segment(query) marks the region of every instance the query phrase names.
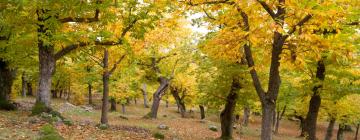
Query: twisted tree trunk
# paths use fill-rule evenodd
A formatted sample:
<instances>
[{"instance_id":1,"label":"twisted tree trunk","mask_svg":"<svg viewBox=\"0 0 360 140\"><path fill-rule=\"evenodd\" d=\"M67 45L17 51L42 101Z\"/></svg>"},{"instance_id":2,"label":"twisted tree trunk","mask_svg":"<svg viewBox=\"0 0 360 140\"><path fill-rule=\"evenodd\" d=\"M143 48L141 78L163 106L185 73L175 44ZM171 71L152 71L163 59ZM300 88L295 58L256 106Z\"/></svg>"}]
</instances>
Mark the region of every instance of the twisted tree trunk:
<instances>
[{"instance_id":1,"label":"twisted tree trunk","mask_svg":"<svg viewBox=\"0 0 360 140\"><path fill-rule=\"evenodd\" d=\"M316 140L316 132L317 118L321 102L320 91L320 90L322 87L322 83L316 83L318 84L313 87L313 94L310 100L309 109L308 113L305 120L305 135L306 135L308 140ZM324 81L325 77L325 66L323 60L319 60L318 63L316 75L316 78L320 80L320 81Z\"/></svg>"},{"instance_id":2,"label":"twisted tree trunk","mask_svg":"<svg viewBox=\"0 0 360 140\"><path fill-rule=\"evenodd\" d=\"M221 125L221 136L220 138L224 140L228 140L232 139L233 128L234 112L238 96L238 92L241 88L241 86L239 82L239 78L238 77L234 77L232 83L231 90L229 94L226 99L226 103L225 107L221 113L220 115Z\"/></svg>"},{"instance_id":3,"label":"twisted tree trunk","mask_svg":"<svg viewBox=\"0 0 360 140\"><path fill-rule=\"evenodd\" d=\"M151 108L151 112L149 114L151 118L156 119L157 117L157 115L161 99L165 91L168 87L169 86L169 82L170 80L164 77L159 77L160 86L158 88L153 95L153 103Z\"/></svg>"}]
</instances>

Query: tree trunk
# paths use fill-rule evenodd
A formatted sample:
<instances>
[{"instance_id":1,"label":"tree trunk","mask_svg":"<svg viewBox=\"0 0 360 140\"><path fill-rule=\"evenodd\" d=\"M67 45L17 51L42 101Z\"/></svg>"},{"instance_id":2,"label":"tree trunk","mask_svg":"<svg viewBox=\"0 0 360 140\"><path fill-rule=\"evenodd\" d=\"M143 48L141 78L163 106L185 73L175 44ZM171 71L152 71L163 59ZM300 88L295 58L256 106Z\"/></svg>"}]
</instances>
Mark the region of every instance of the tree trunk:
<instances>
[{"instance_id":1,"label":"tree trunk","mask_svg":"<svg viewBox=\"0 0 360 140\"><path fill-rule=\"evenodd\" d=\"M54 48L51 46L40 46L41 43L39 41L39 54L40 70L39 85L37 97L37 102L45 104L46 107L50 108L50 100L51 96L50 95L51 87L51 83L52 77L55 67L55 60L52 55L53 55Z\"/></svg>"},{"instance_id":2,"label":"tree trunk","mask_svg":"<svg viewBox=\"0 0 360 140\"><path fill-rule=\"evenodd\" d=\"M271 140L272 138L273 118L273 114L275 111L275 106L274 102L268 100L267 99L265 103L262 103L262 122L261 139L264 140Z\"/></svg>"},{"instance_id":3,"label":"tree trunk","mask_svg":"<svg viewBox=\"0 0 360 140\"><path fill-rule=\"evenodd\" d=\"M286 110L286 105L285 105L282 110L282 112L278 111L277 112L276 118L275 129L274 133L277 134L278 134L279 124L280 126L280 121L281 121L284 114Z\"/></svg>"},{"instance_id":4,"label":"tree trunk","mask_svg":"<svg viewBox=\"0 0 360 140\"><path fill-rule=\"evenodd\" d=\"M27 92L28 96L33 96L33 91L31 82L27 82Z\"/></svg>"},{"instance_id":5,"label":"tree trunk","mask_svg":"<svg viewBox=\"0 0 360 140\"><path fill-rule=\"evenodd\" d=\"M60 100L63 96L63 89L60 89L59 93L60 91L59 96Z\"/></svg>"},{"instance_id":6,"label":"tree trunk","mask_svg":"<svg viewBox=\"0 0 360 140\"><path fill-rule=\"evenodd\" d=\"M55 71L56 59L55 61L54 54L54 46L51 44L46 45L43 40L49 39L50 37L48 30L43 24L38 24L38 28L37 30L38 36L39 66L40 75L39 76L39 83L36 102L43 104L47 107L45 108L51 108L50 106L51 90L52 76ZM43 23L49 18L47 17L46 17L44 12L47 12L44 10L39 10L37 11L38 17L38 22Z\"/></svg>"},{"instance_id":7,"label":"tree trunk","mask_svg":"<svg viewBox=\"0 0 360 140\"><path fill-rule=\"evenodd\" d=\"M113 98L111 98L110 101L111 106L110 107L110 111L116 111L117 110L116 107L116 100Z\"/></svg>"},{"instance_id":8,"label":"tree trunk","mask_svg":"<svg viewBox=\"0 0 360 140\"><path fill-rule=\"evenodd\" d=\"M305 136L305 132L304 128L305 122L303 117L301 116L294 115L296 116L294 117L300 120L300 126L301 132L299 137L304 137Z\"/></svg>"},{"instance_id":9,"label":"tree trunk","mask_svg":"<svg viewBox=\"0 0 360 140\"><path fill-rule=\"evenodd\" d=\"M24 71L21 78L22 80L22 92L21 90L22 94L22 97L26 97L26 89L27 91L26 87L27 89L26 84L26 80L25 73Z\"/></svg>"},{"instance_id":10,"label":"tree trunk","mask_svg":"<svg viewBox=\"0 0 360 140\"><path fill-rule=\"evenodd\" d=\"M166 98L165 103L165 107L168 108L169 106L169 102Z\"/></svg>"},{"instance_id":11,"label":"tree trunk","mask_svg":"<svg viewBox=\"0 0 360 140\"><path fill-rule=\"evenodd\" d=\"M178 108L178 110L183 118L186 116L186 109L185 104L181 97L179 95L179 90L175 87L170 87L171 91L172 94L177 104Z\"/></svg>"},{"instance_id":12,"label":"tree trunk","mask_svg":"<svg viewBox=\"0 0 360 140\"><path fill-rule=\"evenodd\" d=\"M15 109L15 106L10 103L10 96L14 79L15 79L16 73L16 71L11 69L8 67L9 65L8 63L1 59L0 60L0 109L11 110Z\"/></svg>"},{"instance_id":13,"label":"tree trunk","mask_svg":"<svg viewBox=\"0 0 360 140\"><path fill-rule=\"evenodd\" d=\"M103 75L103 94L102 105L101 120L101 124L108 124L108 120L107 116L108 112L108 103L109 85L109 76L108 64L108 60L109 54L107 49L104 49L103 67L104 70Z\"/></svg>"},{"instance_id":14,"label":"tree trunk","mask_svg":"<svg viewBox=\"0 0 360 140\"><path fill-rule=\"evenodd\" d=\"M199 105L201 117L201 119L205 119L205 111L204 107L205 106Z\"/></svg>"},{"instance_id":15,"label":"tree trunk","mask_svg":"<svg viewBox=\"0 0 360 140\"><path fill-rule=\"evenodd\" d=\"M134 98L134 104L137 105L137 98Z\"/></svg>"},{"instance_id":16,"label":"tree trunk","mask_svg":"<svg viewBox=\"0 0 360 140\"><path fill-rule=\"evenodd\" d=\"M339 126L337 134L337 140L344 140L344 136L345 126L344 124L339 124Z\"/></svg>"},{"instance_id":17,"label":"tree trunk","mask_svg":"<svg viewBox=\"0 0 360 140\"><path fill-rule=\"evenodd\" d=\"M249 126L248 125L250 114L250 108L247 106L245 106L244 111L244 113L242 125L245 127Z\"/></svg>"},{"instance_id":18,"label":"tree trunk","mask_svg":"<svg viewBox=\"0 0 360 140\"><path fill-rule=\"evenodd\" d=\"M160 85L156 91L153 95L153 103L151 108L150 117L154 119L158 118L157 117L157 115L161 99L161 98L163 94L167 88L169 84L169 80L167 78L163 77L159 77Z\"/></svg>"},{"instance_id":19,"label":"tree trunk","mask_svg":"<svg viewBox=\"0 0 360 140\"><path fill-rule=\"evenodd\" d=\"M122 113L125 114L126 112L126 108L125 104L121 104L122 108Z\"/></svg>"},{"instance_id":20,"label":"tree trunk","mask_svg":"<svg viewBox=\"0 0 360 140\"><path fill-rule=\"evenodd\" d=\"M357 123L356 129L355 136L354 140L358 140L358 135L359 131L360 123L358 125Z\"/></svg>"},{"instance_id":21,"label":"tree trunk","mask_svg":"<svg viewBox=\"0 0 360 140\"><path fill-rule=\"evenodd\" d=\"M149 108L148 102L147 99L147 92L146 87L147 87L145 83L143 83L142 89L144 101L144 106L145 108Z\"/></svg>"},{"instance_id":22,"label":"tree trunk","mask_svg":"<svg viewBox=\"0 0 360 140\"><path fill-rule=\"evenodd\" d=\"M320 82L320 84L313 87L313 94L310 100L309 109L307 116L305 120L305 132L308 137L306 138L309 140L316 140L316 132L317 118L321 102L320 91L318 91L322 88L322 84ZM325 66L323 60L319 60L317 66L316 78L322 81L324 81L325 75Z\"/></svg>"},{"instance_id":23,"label":"tree trunk","mask_svg":"<svg viewBox=\"0 0 360 140\"><path fill-rule=\"evenodd\" d=\"M88 104L91 105L93 104L92 99L92 86L89 82L88 87Z\"/></svg>"},{"instance_id":24,"label":"tree trunk","mask_svg":"<svg viewBox=\"0 0 360 140\"><path fill-rule=\"evenodd\" d=\"M225 108L223 110L220 115L221 125L221 136L220 138L224 140L228 140L232 139L233 128L234 112L238 95L238 90L241 89L241 86L239 82L239 78L235 77L234 76L232 83L232 85L230 93L227 97L226 100Z\"/></svg>"},{"instance_id":25,"label":"tree trunk","mask_svg":"<svg viewBox=\"0 0 360 140\"><path fill-rule=\"evenodd\" d=\"M331 140L332 134L333 134L333 130L335 125L335 120L336 122L335 118L330 118L330 121L326 132L325 139L326 140Z\"/></svg>"}]
</instances>

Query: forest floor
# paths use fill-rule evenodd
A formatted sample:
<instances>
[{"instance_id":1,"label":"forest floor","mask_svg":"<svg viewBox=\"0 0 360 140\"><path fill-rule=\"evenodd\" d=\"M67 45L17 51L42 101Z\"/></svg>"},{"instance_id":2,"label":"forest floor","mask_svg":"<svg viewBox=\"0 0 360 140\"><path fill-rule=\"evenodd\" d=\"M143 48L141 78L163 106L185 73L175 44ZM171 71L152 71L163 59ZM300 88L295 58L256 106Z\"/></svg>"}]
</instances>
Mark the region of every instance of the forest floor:
<instances>
[{"instance_id":1,"label":"forest floor","mask_svg":"<svg viewBox=\"0 0 360 140\"><path fill-rule=\"evenodd\" d=\"M165 139L170 140L211 140L220 137L220 131L216 132L209 130L209 125L215 125L220 129L219 119L216 114L207 114L206 121L200 121L198 111L194 109L194 113L188 118L181 118L175 105L166 108L164 104L161 105L159 112L158 119L155 120L142 118L149 112L150 108L144 108L142 104L131 104L126 106L126 113L122 114L120 111L114 112L109 112L109 119L110 129L102 130L96 127L100 119L100 107L95 105L94 110L87 111L86 107L82 106L74 106L61 99L56 99L52 101L52 106L64 116L72 121L73 125L69 126L62 123L56 123L55 126L60 135L69 140L77 140L84 139L88 140L97 139L145 140L151 140L156 138L152 137L154 133L161 133L165 135ZM0 140L6 139L19 140L38 139L40 128L48 122L39 120L36 116L30 116L31 112L30 110L35 101L35 98L22 98L15 101L21 105L20 110L12 111L0 111ZM258 140L260 135L260 117L252 116L249 127L239 130L239 126L234 131L234 140ZM298 136L300 132L298 122L286 120L282 120L279 129L279 134L274 136L274 140L302 140ZM326 130L327 122L320 122L318 126L318 138L323 140ZM354 135L352 131L345 134L345 140L352 140ZM162 130L158 129L159 124L164 124L168 126L169 130ZM335 140L337 128L336 127L333 133L333 137ZM121 110L120 104L117 109Z\"/></svg>"}]
</instances>

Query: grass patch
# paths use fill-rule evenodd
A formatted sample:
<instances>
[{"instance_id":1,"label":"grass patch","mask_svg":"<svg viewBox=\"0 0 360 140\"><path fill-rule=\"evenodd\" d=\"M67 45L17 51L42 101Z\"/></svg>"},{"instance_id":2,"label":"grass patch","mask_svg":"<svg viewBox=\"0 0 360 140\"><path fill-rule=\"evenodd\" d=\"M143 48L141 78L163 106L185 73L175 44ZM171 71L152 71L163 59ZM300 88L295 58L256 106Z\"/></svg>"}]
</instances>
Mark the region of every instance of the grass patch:
<instances>
[{"instance_id":1,"label":"grass patch","mask_svg":"<svg viewBox=\"0 0 360 140\"><path fill-rule=\"evenodd\" d=\"M44 112L51 112L51 109L47 107L46 106L45 104L40 102L36 102L32 109L32 115L38 115Z\"/></svg>"},{"instance_id":2,"label":"grass patch","mask_svg":"<svg viewBox=\"0 0 360 140\"><path fill-rule=\"evenodd\" d=\"M154 138L159 139L164 139L165 138L164 134L163 134L159 132L155 132L153 135Z\"/></svg>"},{"instance_id":3,"label":"grass patch","mask_svg":"<svg viewBox=\"0 0 360 140\"><path fill-rule=\"evenodd\" d=\"M16 106L8 101L4 100L0 100L0 109L7 110L16 110Z\"/></svg>"},{"instance_id":4,"label":"grass patch","mask_svg":"<svg viewBox=\"0 0 360 140\"><path fill-rule=\"evenodd\" d=\"M45 124L45 125L41 127L40 132L40 136L41 134L40 138L37 139L39 140L63 140L65 139L61 136L59 134L55 128L51 125L49 124Z\"/></svg>"}]
</instances>

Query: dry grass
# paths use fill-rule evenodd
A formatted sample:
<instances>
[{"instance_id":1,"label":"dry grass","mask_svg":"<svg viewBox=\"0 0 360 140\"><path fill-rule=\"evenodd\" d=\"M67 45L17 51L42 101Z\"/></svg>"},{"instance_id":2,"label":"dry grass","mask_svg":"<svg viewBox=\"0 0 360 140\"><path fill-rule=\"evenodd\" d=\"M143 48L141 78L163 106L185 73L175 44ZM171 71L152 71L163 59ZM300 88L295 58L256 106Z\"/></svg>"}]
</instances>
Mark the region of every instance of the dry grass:
<instances>
[{"instance_id":1,"label":"dry grass","mask_svg":"<svg viewBox=\"0 0 360 140\"><path fill-rule=\"evenodd\" d=\"M171 105L169 108L165 108L165 104L161 104L159 112L158 119L155 120L142 118L149 112L150 108L144 108L143 104L135 104L126 105L126 113L124 114L117 112L109 112L109 124L112 126L107 130L100 130L94 126L99 123L100 117L100 110L95 110L91 112L70 110L63 112L64 116L74 121L75 125L71 126L61 125L57 125L56 127L61 135L68 139L78 140L79 139L129 139L133 140L152 139L152 133L159 132L165 134L165 139L171 140L175 139L188 140L209 140L218 138L220 136L220 132L214 132L208 129L208 125L216 125L219 129L220 127L218 115L214 114L207 114L207 123L201 123L198 110L194 109L194 113L188 118L180 118L180 116L175 105ZM28 123L29 116L29 111L14 111L10 112L4 111L0 111L0 139L33 139L37 137L39 129L45 122L34 124ZM260 139L261 121L259 116L252 116L249 127L234 130L234 138L244 140L256 140ZM280 126L278 135L274 135L274 140L302 140L298 136L300 132L297 122L286 120L282 120ZM319 122L318 129L318 138L323 139L326 131L327 123L325 122ZM59 109L64 102L64 100L54 99L53 104L55 109ZM160 130L157 128L160 123L169 126L170 130ZM345 134L345 140L352 140L354 135L351 131ZM337 128L333 133L333 139L337 138L336 137ZM128 120L119 118L120 115L128 117ZM90 122L90 125L79 125L84 122ZM35 100L32 98L28 98L20 100ZM100 103L98 98L95 102L98 104ZM118 108L120 111L121 107L119 104Z\"/></svg>"}]
</instances>

